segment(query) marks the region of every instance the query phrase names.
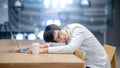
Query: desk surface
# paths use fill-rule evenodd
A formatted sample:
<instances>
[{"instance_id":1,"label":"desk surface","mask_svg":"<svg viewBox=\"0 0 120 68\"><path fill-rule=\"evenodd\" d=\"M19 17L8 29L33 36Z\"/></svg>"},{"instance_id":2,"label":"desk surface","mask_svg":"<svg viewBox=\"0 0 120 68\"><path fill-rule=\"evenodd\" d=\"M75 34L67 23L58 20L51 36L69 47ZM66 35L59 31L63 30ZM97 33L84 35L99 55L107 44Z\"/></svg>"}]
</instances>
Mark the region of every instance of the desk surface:
<instances>
[{"instance_id":1,"label":"desk surface","mask_svg":"<svg viewBox=\"0 0 120 68\"><path fill-rule=\"evenodd\" d=\"M77 57L73 54L41 54L37 55L22 53L17 53L16 50L18 49L15 42L13 41L15 40L0 40L0 68L27 68L25 67L34 68L32 67L36 68L41 67L48 68L48 67L52 68L56 68L56 67L58 68L62 66L62 68L84 68L84 61L83 61Z\"/></svg>"}]
</instances>

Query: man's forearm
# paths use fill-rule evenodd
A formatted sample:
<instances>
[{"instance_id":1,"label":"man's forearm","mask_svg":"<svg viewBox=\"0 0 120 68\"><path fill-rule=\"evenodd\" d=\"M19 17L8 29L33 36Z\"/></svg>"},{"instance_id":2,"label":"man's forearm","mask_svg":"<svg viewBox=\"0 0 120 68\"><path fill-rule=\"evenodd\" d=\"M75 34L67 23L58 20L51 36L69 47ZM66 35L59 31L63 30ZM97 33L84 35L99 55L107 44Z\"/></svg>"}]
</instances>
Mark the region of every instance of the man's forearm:
<instances>
[{"instance_id":1,"label":"man's forearm","mask_svg":"<svg viewBox=\"0 0 120 68\"><path fill-rule=\"evenodd\" d=\"M40 53L48 53L48 47L46 48L40 48Z\"/></svg>"}]
</instances>

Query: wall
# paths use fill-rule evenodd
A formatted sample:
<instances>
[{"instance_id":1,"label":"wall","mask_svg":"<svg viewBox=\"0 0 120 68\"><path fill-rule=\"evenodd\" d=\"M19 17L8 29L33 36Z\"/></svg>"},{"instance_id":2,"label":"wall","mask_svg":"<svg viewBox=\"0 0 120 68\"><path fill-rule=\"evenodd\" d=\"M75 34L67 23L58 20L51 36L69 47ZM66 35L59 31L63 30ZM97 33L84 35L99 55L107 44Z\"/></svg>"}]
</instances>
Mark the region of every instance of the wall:
<instances>
[{"instance_id":1,"label":"wall","mask_svg":"<svg viewBox=\"0 0 120 68\"><path fill-rule=\"evenodd\" d=\"M109 28L108 27L107 38L107 44L109 44L117 47L117 65L118 67L116 68L120 68L120 52L119 54L120 50L120 6L119 8L120 4L120 0L114 0L113 3L113 26Z\"/></svg>"}]
</instances>

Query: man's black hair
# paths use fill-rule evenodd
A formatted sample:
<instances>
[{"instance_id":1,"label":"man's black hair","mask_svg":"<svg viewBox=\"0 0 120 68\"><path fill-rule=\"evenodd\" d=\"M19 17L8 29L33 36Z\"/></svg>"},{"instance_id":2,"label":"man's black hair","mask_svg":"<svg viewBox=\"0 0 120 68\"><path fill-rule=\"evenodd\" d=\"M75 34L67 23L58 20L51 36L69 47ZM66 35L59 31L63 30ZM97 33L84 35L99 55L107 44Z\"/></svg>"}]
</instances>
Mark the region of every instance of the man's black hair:
<instances>
[{"instance_id":1,"label":"man's black hair","mask_svg":"<svg viewBox=\"0 0 120 68\"><path fill-rule=\"evenodd\" d=\"M57 25L53 24L49 24L51 25L46 26L45 31L56 30L61 30L61 28Z\"/></svg>"},{"instance_id":2,"label":"man's black hair","mask_svg":"<svg viewBox=\"0 0 120 68\"><path fill-rule=\"evenodd\" d=\"M54 24L53 24L46 26L44 33L44 38L45 42L57 42L55 41L54 40L54 35L53 37L54 31L55 30L60 30L62 29L58 26Z\"/></svg>"}]
</instances>

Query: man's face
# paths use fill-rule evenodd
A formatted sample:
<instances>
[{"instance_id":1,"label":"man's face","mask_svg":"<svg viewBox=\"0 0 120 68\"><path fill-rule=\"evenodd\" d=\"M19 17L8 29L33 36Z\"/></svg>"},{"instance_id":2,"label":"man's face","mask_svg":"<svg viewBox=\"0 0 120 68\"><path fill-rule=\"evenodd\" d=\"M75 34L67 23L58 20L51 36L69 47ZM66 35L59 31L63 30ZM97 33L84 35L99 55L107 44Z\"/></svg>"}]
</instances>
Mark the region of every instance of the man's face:
<instances>
[{"instance_id":1,"label":"man's face","mask_svg":"<svg viewBox=\"0 0 120 68\"><path fill-rule=\"evenodd\" d=\"M54 36L53 34L54 38L54 41L61 42L66 42L67 41L69 36L68 35L67 31L65 30L54 30Z\"/></svg>"}]
</instances>

